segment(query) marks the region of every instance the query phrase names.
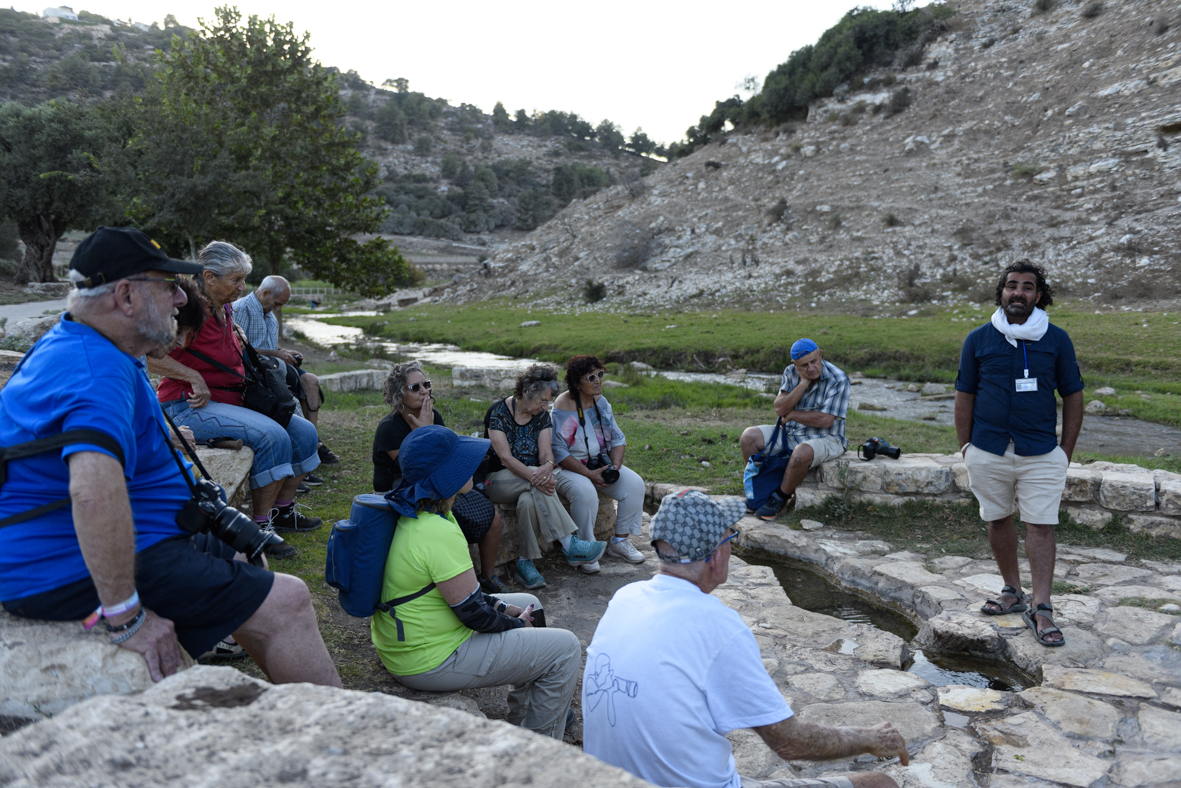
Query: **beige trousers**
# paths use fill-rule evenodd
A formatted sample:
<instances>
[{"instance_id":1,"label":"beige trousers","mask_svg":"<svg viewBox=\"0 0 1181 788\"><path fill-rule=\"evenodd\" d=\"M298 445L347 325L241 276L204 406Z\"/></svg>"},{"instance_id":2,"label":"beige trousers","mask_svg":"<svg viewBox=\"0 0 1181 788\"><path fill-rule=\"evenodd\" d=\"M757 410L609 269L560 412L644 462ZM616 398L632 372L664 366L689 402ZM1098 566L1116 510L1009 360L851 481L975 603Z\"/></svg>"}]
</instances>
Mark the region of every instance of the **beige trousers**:
<instances>
[{"instance_id":1,"label":"beige trousers","mask_svg":"<svg viewBox=\"0 0 1181 788\"><path fill-rule=\"evenodd\" d=\"M519 477L507 468L490 475L486 490L489 499L495 503L516 505L519 528L518 542L521 556L534 561L542 557L539 542L547 544L577 532L577 527L556 495L545 495L528 481ZM555 474L563 473L559 469Z\"/></svg>"}]
</instances>

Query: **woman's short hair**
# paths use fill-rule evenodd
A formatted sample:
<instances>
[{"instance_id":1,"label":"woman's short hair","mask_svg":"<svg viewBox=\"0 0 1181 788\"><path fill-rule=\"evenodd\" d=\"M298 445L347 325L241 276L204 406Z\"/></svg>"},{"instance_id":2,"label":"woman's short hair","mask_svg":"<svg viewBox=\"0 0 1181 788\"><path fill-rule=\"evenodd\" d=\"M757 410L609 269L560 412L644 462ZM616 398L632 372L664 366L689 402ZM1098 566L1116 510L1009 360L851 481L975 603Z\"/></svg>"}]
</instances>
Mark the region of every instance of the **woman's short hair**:
<instances>
[{"instance_id":1,"label":"woman's short hair","mask_svg":"<svg viewBox=\"0 0 1181 788\"><path fill-rule=\"evenodd\" d=\"M525 369L517 378L514 391L514 398L521 400L538 400L547 388L556 394L559 389L559 370L551 364L536 364Z\"/></svg>"},{"instance_id":2,"label":"woman's short hair","mask_svg":"<svg viewBox=\"0 0 1181 788\"><path fill-rule=\"evenodd\" d=\"M402 411L405 395L407 391L407 379L410 373L415 371L424 372L421 363L417 361L398 363L390 370L383 385L383 399L391 407L391 411L396 413Z\"/></svg>"},{"instance_id":3,"label":"woman's short hair","mask_svg":"<svg viewBox=\"0 0 1181 788\"><path fill-rule=\"evenodd\" d=\"M565 381L568 390L572 396L577 396L579 384L584 376L598 369L604 368L603 364L596 356L579 355L571 358L568 362L566 368Z\"/></svg>"},{"instance_id":4,"label":"woman's short hair","mask_svg":"<svg viewBox=\"0 0 1181 788\"><path fill-rule=\"evenodd\" d=\"M177 277L178 286L184 291L187 297L187 303L179 308L176 317L177 331L187 329L191 337L201 330L207 316L208 303L205 298L200 292L195 281L186 277Z\"/></svg>"},{"instance_id":5,"label":"woman's short hair","mask_svg":"<svg viewBox=\"0 0 1181 788\"><path fill-rule=\"evenodd\" d=\"M216 277L221 278L233 273L244 272L248 274L252 269L252 259L245 251L233 244L225 241L212 241L204 246L199 253L198 262L203 265L206 271L213 273ZM203 289L203 277L198 277L198 283Z\"/></svg>"}]
</instances>

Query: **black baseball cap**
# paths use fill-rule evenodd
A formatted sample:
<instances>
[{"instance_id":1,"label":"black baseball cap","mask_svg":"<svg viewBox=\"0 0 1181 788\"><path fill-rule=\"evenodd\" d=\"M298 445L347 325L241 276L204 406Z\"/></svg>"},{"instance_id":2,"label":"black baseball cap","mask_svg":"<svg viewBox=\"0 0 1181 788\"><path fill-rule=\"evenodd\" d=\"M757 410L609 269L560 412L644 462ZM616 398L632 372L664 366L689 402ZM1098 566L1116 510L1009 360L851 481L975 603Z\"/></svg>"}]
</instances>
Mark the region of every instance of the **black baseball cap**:
<instances>
[{"instance_id":1,"label":"black baseball cap","mask_svg":"<svg viewBox=\"0 0 1181 788\"><path fill-rule=\"evenodd\" d=\"M195 275L205 270L201 264L169 258L157 243L142 232L134 228L111 228L102 226L82 241L76 248L69 267L86 277L74 284L79 289L96 287L150 270Z\"/></svg>"}]
</instances>

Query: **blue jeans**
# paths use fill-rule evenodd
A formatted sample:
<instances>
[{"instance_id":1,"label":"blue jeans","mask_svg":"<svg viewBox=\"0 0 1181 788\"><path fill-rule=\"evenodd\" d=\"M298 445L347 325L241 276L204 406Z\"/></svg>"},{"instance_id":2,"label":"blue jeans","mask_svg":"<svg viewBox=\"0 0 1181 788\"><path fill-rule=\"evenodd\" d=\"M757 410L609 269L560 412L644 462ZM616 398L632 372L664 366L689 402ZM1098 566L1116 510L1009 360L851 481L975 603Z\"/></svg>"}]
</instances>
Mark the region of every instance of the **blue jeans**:
<instances>
[{"instance_id":1,"label":"blue jeans","mask_svg":"<svg viewBox=\"0 0 1181 788\"><path fill-rule=\"evenodd\" d=\"M295 413L286 429L269 417L247 408L212 402L199 409L191 408L184 399L163 403L164 408L177 425L189 427L198 441L221 437L240 439L255 452L249 485L253 490L284 479L309 473L319 466L317 430L312 424Z\"/></svg>"}]
</instances>

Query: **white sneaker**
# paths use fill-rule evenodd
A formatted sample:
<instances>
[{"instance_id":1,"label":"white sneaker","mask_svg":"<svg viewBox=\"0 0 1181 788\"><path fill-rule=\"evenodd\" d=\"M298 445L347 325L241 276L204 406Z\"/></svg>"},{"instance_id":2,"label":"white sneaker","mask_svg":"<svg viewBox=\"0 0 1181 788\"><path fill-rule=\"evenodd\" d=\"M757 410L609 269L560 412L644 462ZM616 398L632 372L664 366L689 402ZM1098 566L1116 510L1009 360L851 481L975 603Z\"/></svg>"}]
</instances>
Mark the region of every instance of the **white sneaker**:
<instances>
[{"instance_id":1,"label":"white sneaker","mask_svg":"<svg viewBox=\"0 0 1181 788\"><path fill-rule=\"evenodd\" d=\"M578 569L584 573L591 574L599 573L601 569L599 561L594 561L592 562L584 563L578 565Z\"/></svg>"},{"instance_id":2,"label":"white sneaker","mask_svg":"<svg viewBox=\"0 0 1181 788\"><path fill-rule=\"evenodd\" d=\"M620 558L627 562L637 564L645 561L645 556L638 551L630 542L627 538L617 542L613 541L609 542L606 552Z\"/></svg>"}]
</instances>

